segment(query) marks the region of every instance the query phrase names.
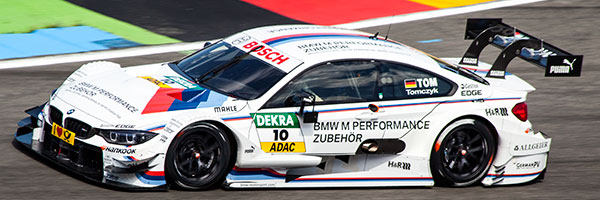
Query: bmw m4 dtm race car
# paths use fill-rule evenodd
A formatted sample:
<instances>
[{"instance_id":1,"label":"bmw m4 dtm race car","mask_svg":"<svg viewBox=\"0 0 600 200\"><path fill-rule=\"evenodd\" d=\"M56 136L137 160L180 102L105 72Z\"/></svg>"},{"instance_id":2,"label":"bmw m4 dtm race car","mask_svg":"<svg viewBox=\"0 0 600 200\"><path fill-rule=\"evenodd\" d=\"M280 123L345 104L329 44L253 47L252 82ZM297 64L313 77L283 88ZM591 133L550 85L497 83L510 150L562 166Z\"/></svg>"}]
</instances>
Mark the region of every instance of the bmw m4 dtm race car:
<instances>
[{"instance_id":1,"label":"bmw m4 dtm race car","mask_svg":"<svg viewBox=\"0 0 600 200\"><path fill-rule=\"evenodd\" d=\"M498 19L469 19L465 38L474 40L463 57L440 59L400 43L367 33L325 26L303 25L268 26L241 32L209 45L193 54L173 62L122 68L119 64L101 61L86 64L74 72L51 95L48 102L26 111L31 116L22 120L15 135L17 141L48 159L74 172L103 183L126 188L166 188L172 185L187 189L203 189L220 185L232 188L420 186L464 186L479 183L488 186L524 183L543 178L552 140L543 133L534 131L528 119L526 95L536 89L515 75L505 72L511 59L518 57L545 68L547 76L579 76L583 57L573 55L503 23ZM488 44L504 49L492 65L478 61L479 54Z\"/></svg>"}]
</instances>

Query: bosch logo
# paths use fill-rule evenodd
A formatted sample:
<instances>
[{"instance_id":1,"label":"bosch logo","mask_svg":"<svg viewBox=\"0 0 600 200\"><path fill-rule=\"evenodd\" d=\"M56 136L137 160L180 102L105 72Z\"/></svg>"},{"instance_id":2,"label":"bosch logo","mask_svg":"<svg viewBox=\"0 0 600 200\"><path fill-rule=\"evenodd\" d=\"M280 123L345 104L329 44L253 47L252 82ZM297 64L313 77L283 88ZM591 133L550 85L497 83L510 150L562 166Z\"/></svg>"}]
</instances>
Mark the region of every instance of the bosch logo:
<instances>
[{"instance_id":1,"label":"bosch logo","mask_svg":"<svg viewBox=\"0 0 600 200\"><path fill-rule=\"evenodd\" d=\"M232 41L231 44L236 45L251 39L250 36L245 36L240 38L239 38Z\"/></svg>"},{"instance_id":2,"label":"bosch logo","mask_svg":"<svg viewBox=\"0 0 600 200\"><path fill-rule=\"evenodd\" d=\"M75 112L75 110L73 109L69 109L71 110L68 110L67 114L69 115Z\"/></svg>"}]
</instances>

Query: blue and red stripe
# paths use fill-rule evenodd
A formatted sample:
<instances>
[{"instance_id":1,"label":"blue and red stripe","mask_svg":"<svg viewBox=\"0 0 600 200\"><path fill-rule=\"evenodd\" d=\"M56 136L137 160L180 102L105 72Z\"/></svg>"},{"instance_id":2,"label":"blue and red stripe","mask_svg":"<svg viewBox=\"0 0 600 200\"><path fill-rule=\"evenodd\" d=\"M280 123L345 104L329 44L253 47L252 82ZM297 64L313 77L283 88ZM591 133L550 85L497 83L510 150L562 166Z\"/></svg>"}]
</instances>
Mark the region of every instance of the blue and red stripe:
<instances>
[{"instance_id":1,"label":"blue and red stripe","mask_svg":"<svg viewBox=\"0 0 600 200\"><path fill-rule=\"evenodd\" d=\"M222 118L222 120L227 122L232 121L245 120L249 120L253 118L250 116L240 116L238 117L232 117Z\"/></svg>"},{"instance_id":2,"label":"blue and red stripe","mask_svg":"<svg viewBox=\"0 0 600 200\"><path fill-rule=\"evenodd\" d=\"M153 185L162 185L166 184L165 175L164 176L164 171L144 171L146 172L135 173L137 179L146 184Z\"/></svg>"},{"instance_id":3,"label":"blue and red stripe","mask_svg":"<svg viewBox=\"0 0 600 200\"><path fill-rule=\"evenodd\" d=\"M273 170L268 168L242 168L234 167L228 176L229 179L236 180L270 180L274 179L279 180L285 179L286 175ZM341 181L345 182L350 181L433 181L432 177L334 177L312 178L304 178L300 177L290 181L305 181L328 182L332 182Z\"/></svg>"},{"instance_id":4,"label":"blue and red stripe","mask_svg":"<svg viewBox=\"0 0 600 200\"><path fill-rule=\"evenodd\" d=\"M292 181L302 181L321 182L339 182L344 181L342 182L353 181L433 181L432 177L338 177L334 178L298 178Z\"/></svg>"},{"instance_id":5,"label":"blue and red stripe","mask_svg":"<svg viewBox=\"0 0 600 200\"><path fill-rule=\"evenodd\" d=\"M378 107L383 108L404 107L407 106L415 106L433 104L443 104L464 103L471 102L475 100L481 100L479 99L468 99L466 100L460 100L438 101L423 102L413 103L398 104L382 105ZM363 110L370 109L367 107L353 107L351 108L330 109L324 110L319 110L316 112L323 113L342 112L359 110ZM522 98L520 97L510 97L506 98L490 98L482 99L485 101L512 100L519 100Z\"/></svg>"},{"instance_id":6,"label":"blue and red stripe","mask_svg":"<svg viewBox=\"0 0 600 200\"><path fill-rule=\"evenodd\" d=\"M529 173L517 174L502 174L504 175L498 174L488 174L487 177L492 178L500 177L509 178L521 178L526 177L537 176L542 173L542 171L538 171L538 172Z\"/></svg>"},{"instance_id":7,"label":"blue and red stripe","mask_svg":"<svg viewBox=\"0 0 600 200\"><path fill-rule=\"evenodd\" d=\"M167 124L162 124L164 125L161 125L153 127L146 129L146 131L150 131L151 132L156 131L162 129L164 129L166 125Z\"/></svg>"},{"instance_id":8,"label":"blue and red stripe","mask_svg":"<svg viewBox=\"0 0 600 200\"><path fill-rule=\"evenodd\" d=\"M138 159L132 156L124 156L124 158L128 161L138 161Z\"/></svg>"},{"instance_id":9,"label":"blue and red stripe","mask_svg":"<svg viewBox=\"0 0 600 200\"><path fill-rule=\"evenodd\" d=\"M336 38L359 39L363 39L371 41L377 41L388 42L397 45L403 45L397 42L390 40L385 40L381 38L373 39L369 38L373 35L359 34L354 34L332 33L310 33L306 34L296 34L280 36L264 40L262 42L268 45L273 46L284 44L289 42L306 40L315 39L327 39Z\"/></svg>"},{"instance_id":10,"label":"blue and red stripe","mask_svg":"<svg viewBox=\"0 0 600 200\"><path fill-rule=\"evenodd\" d=\"M234 167L230 172L228 176L227 177L228 179L237 180L259 180L280 179L285 179L285 175L268 168L242 168Z\"/></svg>"},{"instance_id":11,"label":"blue and red stripe","mask_svg":"<svg viewBox=\"0 0 600 200\"><path fill-rule=\"evenodd\" d=\"M461 103L465 103L472 102L476 100L482 100L480 99L469 99L465 100L460 100L438 101L422 102L414 103L396 104L384 105L378 106L381 108L391 108L398 107L415 106L433 104L446 104ZM361 110L366 110L370 108L364 106L362 107L356 107L346 108L332 109L318 110L315 112L324 113L328 113L341 112ZM238 117L232 117L222 118L223 121L249 120L252 119L251 116L240 116ZM488 101L511 100L520 100L522 97L510 97L506 98L489 98L483 99L484 101Z\"/></svg>"}]
</instances>

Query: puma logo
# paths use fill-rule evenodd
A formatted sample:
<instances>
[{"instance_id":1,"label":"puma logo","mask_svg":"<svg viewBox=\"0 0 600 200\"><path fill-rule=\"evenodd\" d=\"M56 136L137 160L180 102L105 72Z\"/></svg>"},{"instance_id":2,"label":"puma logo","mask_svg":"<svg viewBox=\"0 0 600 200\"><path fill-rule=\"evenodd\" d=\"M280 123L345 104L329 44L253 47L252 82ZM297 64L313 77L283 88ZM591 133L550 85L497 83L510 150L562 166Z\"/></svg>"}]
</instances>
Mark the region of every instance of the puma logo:
<instances>
[{"instance_id":1,"label":"puma logo","mask_svg":"<svg viewBox=\"0 0 600 200\"><path fill-rule=\"evenodd\" d=\"M572 62L567 61L569 60L568 59L564 59L563 62L563 64L565 64L569 65L570 69L573 70L573 65L576 60L575 58Z\"/></svg>"},{"instance_id":2,"label":"puma logo","mask_svg":"<svg viewBox=\"0 0 600 200\"><path fill-rule=\"evenodd\" d=\"M563 59L563 63L561 63L566 65L564 65L550 66L550 73L559 74L569 74L572 70L573 72L573 66L576 60L577 60L576 58L572 60L574 61L570 61L567 59Z\"/></svg>"}]
</instances>

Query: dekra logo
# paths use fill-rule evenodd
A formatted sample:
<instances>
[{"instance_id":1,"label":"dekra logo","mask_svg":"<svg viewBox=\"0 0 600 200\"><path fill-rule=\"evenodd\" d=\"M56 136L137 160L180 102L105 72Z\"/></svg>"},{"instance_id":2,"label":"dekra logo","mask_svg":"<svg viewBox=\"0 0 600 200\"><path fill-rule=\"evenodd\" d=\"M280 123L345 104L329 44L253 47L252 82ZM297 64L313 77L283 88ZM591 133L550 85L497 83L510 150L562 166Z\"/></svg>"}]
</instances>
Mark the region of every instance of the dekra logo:
<instances>
[{"instance_id":1,"label":"dekra logo","mask_svg":"<svg viewBox=\"0 0 600 200\"><path fill-rule=\"evenodd\" d=\"M299 128L298 120L294 113L257 113L252 115L257 128Z\"/></svg>"}]
</instances>

